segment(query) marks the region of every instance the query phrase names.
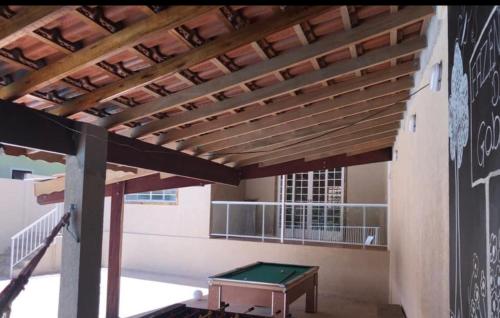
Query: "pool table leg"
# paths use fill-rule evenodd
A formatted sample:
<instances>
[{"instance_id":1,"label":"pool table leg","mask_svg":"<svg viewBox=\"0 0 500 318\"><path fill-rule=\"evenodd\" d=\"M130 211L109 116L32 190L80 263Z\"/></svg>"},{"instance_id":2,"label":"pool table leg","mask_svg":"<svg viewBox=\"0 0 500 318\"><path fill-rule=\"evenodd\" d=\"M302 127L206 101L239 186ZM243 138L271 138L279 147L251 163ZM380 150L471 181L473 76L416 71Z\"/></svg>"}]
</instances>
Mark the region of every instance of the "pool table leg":
<instances>
[{"instance_id":1,"label":"pool table leg","mask_svg":"<svg viewBox=\"0 0 500 318\"><path fill-rule=\"evenodd\" d=\"M313 280L313 284L307 289L306 294L306 312L309 313L315 313L317 312L318 292L318 277L317 272L314 276Z\"/></svg>"},{"instance_id":2,"label":"pool table leg","mask_svg":"<svg viewBox=\"0 0 500 318\"><path fill-rule=\"evenodd\" d=\"M221 286L214 285L210 285L212 286L209 286L208 305L208 309L211 310L217 310L221 307L220 306Z\"/></svg>"},{"instance_id":3,"label":"pool table leg","mask_svg":"<svg viewBox=\"0 0 500 318\"><path fill-rule=\"evenodd\" d=\"M272 316L275 318L286 318L289 312L288 307L286 296L286 293L280 292L273 292L272 295L272 311L274 315Z\"/></svg>"}]
</instances>

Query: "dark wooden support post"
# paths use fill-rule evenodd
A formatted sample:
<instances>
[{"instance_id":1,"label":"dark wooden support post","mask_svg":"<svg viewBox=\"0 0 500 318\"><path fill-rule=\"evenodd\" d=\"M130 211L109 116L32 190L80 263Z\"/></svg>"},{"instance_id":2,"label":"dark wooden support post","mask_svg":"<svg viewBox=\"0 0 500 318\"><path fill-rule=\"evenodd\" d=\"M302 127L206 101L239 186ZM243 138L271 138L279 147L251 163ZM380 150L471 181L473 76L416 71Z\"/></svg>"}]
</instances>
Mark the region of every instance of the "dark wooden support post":
<instances>
[{"instance_id":1,"label":"dark wooden support post","mask_svg":"<svg viewBox=\"0 0 500 318\"><path fill-rule=\"evenodd\" d=\"M83 318L98 317L102 242L103 215L105 186L107 147L107 132L103 128L87 124L82 124L81 133L75 135L77 153L66 157L65 211L71 211L70 224L63 233L61 277L58 318Z\"/></svg>"},{"instance_id":2,"label":"dark wooden support post","mask_svg":"<svg viewBox=\"0 0 500 318\"><path fill-rule=\"evenodd\" d=\"M119 316L120 285L121 267L122 235L123 229L124 205L125 182L120 182L112 185L110 220L109 246L108 269L107 295L106 318L118 318Z\"/></svg>"}]
</instances>

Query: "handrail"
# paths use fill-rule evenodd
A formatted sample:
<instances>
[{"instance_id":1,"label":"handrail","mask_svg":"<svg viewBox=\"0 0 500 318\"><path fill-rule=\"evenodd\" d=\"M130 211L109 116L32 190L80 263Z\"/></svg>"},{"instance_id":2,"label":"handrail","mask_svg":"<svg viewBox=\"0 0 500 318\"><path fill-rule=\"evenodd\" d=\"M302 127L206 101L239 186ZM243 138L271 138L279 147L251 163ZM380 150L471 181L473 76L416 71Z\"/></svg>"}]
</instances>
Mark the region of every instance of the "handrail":
<instances>
[{"instance_id":1,"label":"handrail","mask_svg":"<svg viewBox=\"0 0 500 318\"><path fill-rule=\"evenodd\" d=\"M38 218L32 223L12 236L11 239L11 251L10 274L12 278L14 267L28 257L41 246L43 245L43 241L47 235L49 235L50 231L57 223L63 214L61 205L60 204L46 214Z\"/></svg>"},{"instance_id":2,"label":"handrail","mask_svg":"<svg viewBox=\"0 0 500 318\"><path fill-rule=\"evenodd\" d=\"M300 202L302 203L294 202L285 202L285 205L290 206L315 206L338 207L378 207L385 208L389 206L386 204L380 204L348 203L334 203L312 202ZM212 201L211 204L222 205L228 204L231 205L266 205L279 206L283 204L280 202L276 202L254 201Z\"/></svg>"},{"instance_id":3,"label":"handrail","mask_svg":"<svg viewBox=\"0 0 500 318\"><path fill-rule=\"evenodd\" d=\"M14 239L18 237L29 230L37 223L38 223L47 218L59 208L57 207L40 217L34 221L32 223L16 233L17 234L12 235L11 239Z\"/></svg>"},{"instance_id":4,"label":"handrail","mask_svg":"<svg viewBox=\"0 0 500 318\"><path fill-rule=\"evenodd\" d=\"M44 240L40 249L25 267L21 271L17 278L11 280L9 284L0 292L0 313L3 317L4 314L10 315L11 302L15 299L24 288L36 267L44 255L46 251L63 226L68 225L70 214L66 212L58 221L55 227L51 228L50 233Z\"/></svg>"},{"instance_id":5,"label":"handrail","mask_svg":"<svg viewBox=\"0 0 500 318\"><path fill-rule=\"evenodd\" d=\"M213 216L209 236L231 238L252 239L284 243L290 241L314 242L362 245L386 246L387 232L387 204L337 203L315 202L277 202L255 201L212 201L212 213L218 213Z\"/></svg>"}]
</instances>

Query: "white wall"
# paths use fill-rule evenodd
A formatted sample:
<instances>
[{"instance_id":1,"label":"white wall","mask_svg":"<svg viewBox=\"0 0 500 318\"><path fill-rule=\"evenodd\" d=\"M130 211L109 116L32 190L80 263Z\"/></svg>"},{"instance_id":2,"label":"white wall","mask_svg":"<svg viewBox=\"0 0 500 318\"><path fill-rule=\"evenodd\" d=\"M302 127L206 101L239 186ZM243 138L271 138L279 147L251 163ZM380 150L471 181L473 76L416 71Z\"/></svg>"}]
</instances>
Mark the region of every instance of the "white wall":
<instances>
[{"instance_id":1,"label":"white wall","mask_svg":"<svg viewBox=\"0 0 500 318\"><path fill-rule=\"evenodd\" d=\"M53 209L55 205L39 205L34 194L34 183L27 181L0 178L0 193L3 193L0 197L0 254L4 254L10 245L10 237ZM47 250L45 255L40 262L35 271L35 274L52 273L59 270L61 246L60 243L60 238L56 238L55 243Z\"/></svg>"},{"instance_id":2,"label":"white wall","mask_svg":"<svg viewBox=\"0 0 500 318\"><path fill-rule=\"evenodd\" d=\"M440 20L437 28L432 27L438 20L432 23L428 34L429 38L437 36L432 54L427 64L422 64L423 73L421 82L416 82L416 89L429 82L431 65L443 61L443 75L440 92L435 92L425 89L410 99L408 114L417 114L417 126L415 134L401 128L394 148L397 154L390 166L390 196L389 233L391 302L403 305L408 318L433 317L449 317L449 223L448 158L448 85L447 11L446 7L440 7L437 16ZM406 119L402 126L407 127Z\"/></svg>"},{"instance_id":3,"label":"white wall","mask_svg":"<svg viewBox=\"0 0 500 318\"><path fill-rule=\"evenodd\" d=\"M54 205L38 205L34 193L34 186L32 182L19 180L6 179L0 178L0 210L0 254L4 252L10 245L10 237L26 226L28 225L54 208Z\"/></svg>"}]
</instances>

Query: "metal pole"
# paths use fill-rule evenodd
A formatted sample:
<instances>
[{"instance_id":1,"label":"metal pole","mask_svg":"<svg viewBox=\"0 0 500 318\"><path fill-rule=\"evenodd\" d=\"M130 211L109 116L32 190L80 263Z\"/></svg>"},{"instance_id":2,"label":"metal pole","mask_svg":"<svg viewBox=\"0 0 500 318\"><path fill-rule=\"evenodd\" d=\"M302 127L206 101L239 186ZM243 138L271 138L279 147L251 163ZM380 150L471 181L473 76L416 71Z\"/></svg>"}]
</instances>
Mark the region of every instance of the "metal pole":
<instances>
[{"instance_id":1,"label":"metal pole","mask_svg":"<svg viewBox=\"0 0 500 318\"><path fill-rule=\"evenodd\" d=\"M11 255L10 272L10 278L13 278L13 272L14 260L14 256L15 242L16 242L14 238L11 238Z\"/></svg>"},{"instance_id":2,"label":"metal pole","mask_svg":"<svg viewBox=\"0 0 500 318\"><path fill-rule=\"evenodd\" d=\"M280 239L280 243L284 243L284 239L285 219L285 181L286 175L282 175L281 186L282 191L281 192L281 197L282 195L281 202L281 228Z\"/></svg>"},{"instance_id":3,"label":"metal pole","mask_svg":"<svg viewBox=\"0 0 500 318\"><path fill-rule=\"evenodd\" d=\"M264 242L265 236L265 206L263 203L262 208L262 242Z\"/></svg>"},{"instance_id":4,"label":"metal pole","mask_svg":"<svg viewBox=\"0 0 500 318\"><path fill-rule=\"evenodd\" d=\"M226 233L226 239L230 238L229 237L229 216L230 212L229 214L230 209L229 204L226 204Z\"/></svg>"},{"instance_id":5,"label":"metal pole","mask_svg":"<svg viewBox=\"0 0 500 318\"><path fill-rule=\"evenodd\" d=\"M305 240L305 214L306 206L303 206L302 213L302 243L304 246Z\"/></svg>"},{"instance_id":6,"label":"metal pole","mask_svg":"<svg viewBox=\"0 0 500 318\"><path fill-rule=\"evenodd\" d=\"M366 238L366 206L363 206L363 246L365 246Z\"/></svg>"}]
</instances>

